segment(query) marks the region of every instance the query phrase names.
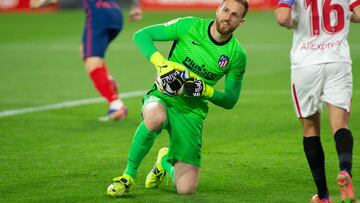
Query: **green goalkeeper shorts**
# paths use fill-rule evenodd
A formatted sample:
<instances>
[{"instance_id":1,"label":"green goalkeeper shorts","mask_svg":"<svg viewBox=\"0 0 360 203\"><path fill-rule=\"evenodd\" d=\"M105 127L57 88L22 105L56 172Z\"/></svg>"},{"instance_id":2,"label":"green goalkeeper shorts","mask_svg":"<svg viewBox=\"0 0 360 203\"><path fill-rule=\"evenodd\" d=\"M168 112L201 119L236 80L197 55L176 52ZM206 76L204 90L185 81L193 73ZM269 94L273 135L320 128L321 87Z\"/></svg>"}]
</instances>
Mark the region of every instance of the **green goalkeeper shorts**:
<instances>
[{"instance_id":1,"label":"green goalkeeper shorts","mask_svg":"<svg viewBox=\"0 0 360 203\"><path fill-rule=\"evenodd\" d=\"M202 132L203 126L203 119L193 114L184 113L178 110L176 107L167 105L163 100L155 96L147 95L144 98L144 103L143 107L152 102L159 102L166 108L167 112L167 119L162 128L168 131L170 139L170 143L168 155L168 161L173 164L177 161L181 161L192 165L200 167L201 163Z\"/></svg>"}]
</instances>

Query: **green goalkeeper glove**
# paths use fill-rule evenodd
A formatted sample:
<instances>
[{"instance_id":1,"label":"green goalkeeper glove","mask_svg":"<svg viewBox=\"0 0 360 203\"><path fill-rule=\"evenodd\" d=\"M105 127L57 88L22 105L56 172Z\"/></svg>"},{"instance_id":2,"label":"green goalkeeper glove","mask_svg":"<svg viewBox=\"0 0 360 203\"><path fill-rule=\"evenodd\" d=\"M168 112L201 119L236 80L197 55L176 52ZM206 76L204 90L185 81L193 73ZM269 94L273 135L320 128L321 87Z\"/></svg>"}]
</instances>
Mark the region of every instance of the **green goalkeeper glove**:
<instances>
[{"instance_id":1,"label":"green goalkeeper glove","mask_svg":"<svg viewBox=\"0 0 360 203\"><path fill-rule=\"evenodd\" d=\"M203 96L207 98L209 98L213 97L214 93L214 88L204 83L204 81L200 79L196 78L188 78L185 80L184 87L184 91L185 95L193 97L198 97Z\"/></svg>"},{"instance_id":2,"label":"green goalkeeper glove","mask_svg":"<svg viewBox=\"0 0 360 203\"><path fill-rule=\"evenodd\" d=\"M180 89L185 81L185 80L179 73L180 70L181 72L186 70L186 68L180 64L172 61L166 60L157 50L150 58L150 60L155 66L157 72L162 82L162 86L166 86L167 83L173 92Z\"/></svg>"},{"instance_id":3,"label":"green goalkeeper glove","mask_svg":"<svg viewBox=\"0 0 360 203\"><path fill-rule=\"evenodd\" d=\"M175 69L181 71L185 71L186 69L185 67L178 63L171 61L167 60L157 51L155 52L154 52L150 58L150 62L153 63L156 69L157 73L161 76Z\"/></svg>"}]
</instances>

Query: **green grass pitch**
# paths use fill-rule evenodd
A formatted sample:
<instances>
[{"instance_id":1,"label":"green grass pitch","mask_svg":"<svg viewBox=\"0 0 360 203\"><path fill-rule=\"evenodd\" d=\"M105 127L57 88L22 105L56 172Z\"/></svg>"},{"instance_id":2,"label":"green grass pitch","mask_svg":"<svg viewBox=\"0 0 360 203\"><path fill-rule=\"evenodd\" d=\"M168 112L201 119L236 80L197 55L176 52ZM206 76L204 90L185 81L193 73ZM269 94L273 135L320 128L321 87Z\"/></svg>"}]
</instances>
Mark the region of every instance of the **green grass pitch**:
<instances>
[{"instance_id":1,"label":"green grass pitch","mask_svg":"<svg viewBox=\"0 0 360 203\"><path fill-rule=\"evenodd\" d=\"M289 53L291 44L291 32L276 25L273 12L250 12L241 28L235 34L247 51L249 61L240 100L233 110L227 110L211 105L209 115L204 124L202 166L199 185L196 194L189 196L178 196L170 182L164 183L157 189L144 189L144 182L147 172L152 168L158 149L168 144L168 137L166 132L158 139L140 167L136 184L129 195L121 200L108 198L105 191L112 178L121 174L126 165L127 153L135 130L140 120L141 96L123 100L129 107L129 117L123 122L102 123L95 120L107 110L105 102L96 104L4 117L0 118L0 202L245 202L307 203L316 191L303 151L301 129L292 106L290 91ZM56 12L58 13L28 14L0 14L0 112L82 99L98 97L84 69L78 51L84 19L83 11ZM190 15L209 18L213 18L216 12L146 12L143 21L130 24L126 18L123 33L111 44L106 57L110 71L120 84L120 91L124 93L139 90L146 90L153 84L155 71L140 53L131 40L132 34L141 27L170 20L176 17ZM353 167L354 184L360 189L360 122L360 26L352 23L349 38L353 61L354 91L352 112L350 124L355 139ZM326 156L326 168L329 190L335 202L340 202L339 193L335 181L338 165L334 142L329 129L326 107L324 109L322 124L322 140ZM170 49L171 43L158 43L159 49L165 54ZM222 88L224 84L219 84L216 88Z\"/></svg>"}]
</instances>

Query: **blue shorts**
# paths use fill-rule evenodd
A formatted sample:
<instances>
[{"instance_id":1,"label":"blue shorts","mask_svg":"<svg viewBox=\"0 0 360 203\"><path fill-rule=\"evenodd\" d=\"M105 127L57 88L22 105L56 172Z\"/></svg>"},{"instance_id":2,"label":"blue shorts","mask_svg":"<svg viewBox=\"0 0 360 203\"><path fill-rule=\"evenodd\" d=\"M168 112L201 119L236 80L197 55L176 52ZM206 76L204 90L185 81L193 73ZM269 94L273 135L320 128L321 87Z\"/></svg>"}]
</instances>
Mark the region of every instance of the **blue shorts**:
<instances>
[{"instance_id":1,"label":"blue shorts","mask_svg":"<svg viewBox=\"0 0 360 203\"><path fill-rule=\"evenodd\" d=\"M84 59L88 57L95 56L99 57L104 58L105 53L107 48L109 44L118 34L121 31L123 23L123 17L122 12L119 6L115 2L108 3L105 1L98 1L101 3L90 3L93 2L98 2L96 1L84 1L84 6L86 14L86 20L83 32L82 42L83 46L83 55Z\"/></svg>"}]
</instances>

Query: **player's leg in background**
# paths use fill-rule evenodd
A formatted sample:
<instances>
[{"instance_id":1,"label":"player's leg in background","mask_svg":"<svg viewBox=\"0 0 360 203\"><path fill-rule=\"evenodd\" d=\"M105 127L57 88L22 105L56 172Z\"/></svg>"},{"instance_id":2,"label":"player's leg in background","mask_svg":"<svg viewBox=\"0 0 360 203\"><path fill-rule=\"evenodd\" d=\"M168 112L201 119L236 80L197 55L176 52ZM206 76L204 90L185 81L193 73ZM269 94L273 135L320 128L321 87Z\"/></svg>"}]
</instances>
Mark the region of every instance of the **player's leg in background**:
<instances>
[{"instance_id":1,"label":"player's leg in background","mask_svg":"<svg viewBox=\"0 0 360 203\"><path fill-rule=\"evenodd\" d=\"M339 162L340 171L337 176L337 182L339 186L342 199L350 202L356 200L356 195L355 190L353 186L351 177L352 175L352 168L353 146L353 137L351 132L348 127L348 121L349 113L345 110L341 108L335 106L331 104L328 104L330 124L334 135L335 143L338 156Z\"/></svg>"},{"instance_id":2,"label":"player's leg in background","mask_svg":"<svg viewBox=\"0 0 360 203\"><path fill-rule=\"evenodd\" d=\"M330 125L333 133L336 145L337 154L338 154L340 170L345 171L351 176L352 165L353 143L353 137L351 132L349 129L348 125L349 113L345 110L331 104L328 104L329 114Z\"/></svg>"},{"instance_id":3,"label":"player's leg in background","mask_svg":"<svg viewBox=\"0 0 360 203\"><path fill-rule=\"evenodd\" d=\"M345 110L341 108L335 106L331 104L328 104L329 113L330 117L329 118L336 145L336 149L338 154L340 170L342 171L344 170L348 172L351 177L352 162L353 142L353 137L351 132L349 129L348 125L349 113Z\"/></svg>"},{"instance_id":4,"label":"player's leg in background","mask_svg":"<svg viewBox=\"0 0 360 203\"><path fill-rule=\"evenodd\" d=\"M318 65L317 65L307 67L291 69L292 95L294 107L303 129L303 148L315 183L317 188L317 193L316 197L323 200L328 199L329 196L327 187L325 171L325 158L323 149L320 138L320 127L321 97L323 85L323 67Z\"/></svg>"},{"instance_id":5,"label":"player's leg in background","mask_svg":"<svg viewBox=\"0 0 360 203\"><path fill-rule=\"evenodd\" d=\"M338 173L337 180L340 187L341 196L343 200L353 201L355 198L355 192L352 183L351 177L352 173L353 141L353 137L348 125L351 105L352 89L352 80L351 65L346 63L332 63L327 65L326 70L328 78L325 84L324 93L324 99L327 103L329 114L329 120L332 132L334 136L337 153L338 155L340 172Z\"/></svg>"},{"instance_id":6,"label":"player's leg in background","mask_svg":"<svg viewBox=\"0 0 360 203\"><path fill-rule=\"evenodd\" d=\"M116 21L118 25L114 26L112 21L105 16L92 14L88 14L84 28L82 40L81 52L85 65L86 70L98 92L106 99L109 105L109 109L105 117L99 118L103 121L112 120L121 120L127 116L127 108L121 100L118 95L116 83L112 78L107 68L104 58L106 50L109 44L119 33L122 27L122 17L121 12L118 12L120 17L118 21ZM95 9L90 13L96 13L96 9ZM95 22L94 18L98 19Z\"/></svg>"},{"instance_id":7,"label":"player's leg in background","mask_svg":"<svg viewBox=\"0 0 360 203\"><path fill-rule=\"evenodd\" d=\"M327 104L329 112L329 120L333 135L336 143L336 147L339 158L340 166L340 170L346 170L351 176L352 154L353 142L353 138L348 126L349 119L349 115L351 106L351 102L353 83L351 69L351 65L346 63L329 63L326 67L326 73L327 77L324 89L324 100Z\"/></svg>"},{"instance_id":8,"label":"player's leg in background","mask_svg":"<svg viewBox=\"0 0 360 203\"><path fill-rule=\"evenodd\" d=\"M112 14L110 19L108 16L104 16L101 18L105 25L108 25L104 28L97 30L98 35L97 39L102 43L98 43L97 48L99 50L98 55L105 55L105 51L106 51L109 45L118 35L122 29L123 21L122 11L119 9L108 9L107 12ZM109 109L107 115L103 117L99 119L103 121L112 120L120 120L126 117L128 110L121 99L119 93L118 95L119 88L118 84L114 78L110 75L106 65L105 60L103 60L103 66L107 72L108 78L107 85L108 89L112 88L114 90L106 98L109 103ZM116 99L112 100L111 98L116 96ZM109 101L109 97L111 101ZM110 85L109 83L110 80Z\"/></svg>"},{"instance_id":9,"label":"player's leg in background","mask_svg":"<svg viewBox=\"0 0 360 203\"><path fill-rule=\"evenodd\" d=\"M303 128L303 136L304 134L303 143L304 151L315 183L317 188L317 193L320 199L325 199L329 198L326 179L325 168L325 158L323 149L320 138L320 113L316 113L310 117L304 118L300 118L301 123Z\"/></svg>"},{"instance_id":10,"label":"player's leg in background","mask_svg":"<svg viewBox=\"0 0 360 203\"><path fill-rule=\"evenodd\" d=\"M101 96L105 98L109 105L108 115L101 120L117 120L125 118L127 114L127 108L119 97L118 95L116 82L111 76L108 71L106 64L103 58L97 57L87 57L85 60L85 68L91 79L95 87Z\"/></svg>"}]
</instances>

